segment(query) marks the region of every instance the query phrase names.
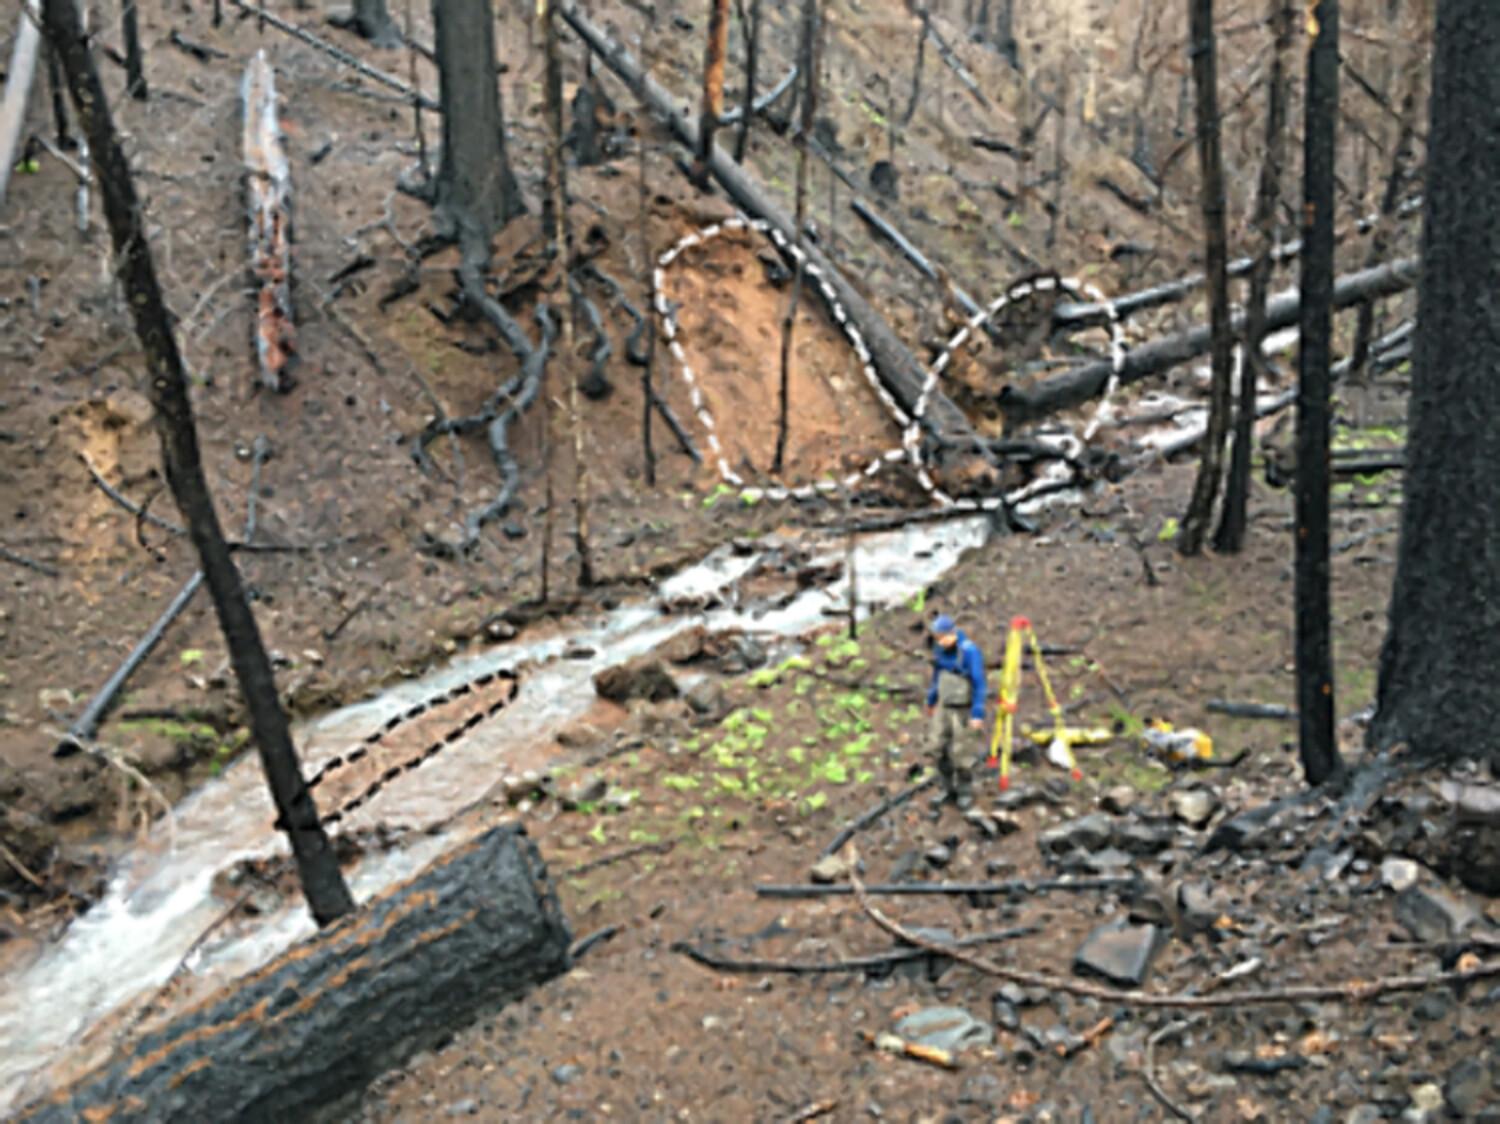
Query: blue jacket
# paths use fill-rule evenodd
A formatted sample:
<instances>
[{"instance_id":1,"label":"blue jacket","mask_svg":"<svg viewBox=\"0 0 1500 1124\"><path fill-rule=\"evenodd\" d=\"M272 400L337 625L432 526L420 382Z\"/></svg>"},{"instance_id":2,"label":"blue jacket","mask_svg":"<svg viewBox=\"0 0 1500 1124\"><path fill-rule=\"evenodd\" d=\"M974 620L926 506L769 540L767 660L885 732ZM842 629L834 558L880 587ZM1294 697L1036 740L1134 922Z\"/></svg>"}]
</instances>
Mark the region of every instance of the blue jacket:
<instances>
[{"instance_id":1,"label":"blue jacket","mask_svg":"<svg viewBox=\"0 0 1500 1124\"><path fill-rule=\"evenodd\" d=\"M937 705L940 675L946 672L961 675L968 679L971 687L971 698L970 713L972 718L983 720L986 715L986 683L983 657L977 646L961 630L957 632L958 642L950 649L938 645L934 647L932 680L926 698L926 705L930 707Z\"/></svg>"}]
</instances>

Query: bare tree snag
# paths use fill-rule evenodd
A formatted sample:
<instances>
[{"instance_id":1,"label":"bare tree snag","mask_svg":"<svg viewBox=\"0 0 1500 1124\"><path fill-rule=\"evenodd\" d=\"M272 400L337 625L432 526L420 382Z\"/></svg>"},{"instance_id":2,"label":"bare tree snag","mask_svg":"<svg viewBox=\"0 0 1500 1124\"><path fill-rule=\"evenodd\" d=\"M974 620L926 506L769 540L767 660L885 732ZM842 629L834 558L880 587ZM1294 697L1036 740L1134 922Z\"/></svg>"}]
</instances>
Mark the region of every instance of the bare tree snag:
<instances>
[{"instance_id":1,"label":"bare tree snag","mask_svg":"<svg viewBox=\"0 0 1500 1124\"><path fill-rule=\"evenodd\" d=\"M1263 342L1266 335L1266 309L1278 231L1277 213L1281 194L1281 170L1284 159L1287 112L1286 58L1291 48L1295 12L1288 0L1270 0L1270 20L1275 37L1268 89L1265 156L1261 168L1252 223L1260 242L1252 270L1245 331L1241 353L1239 396L1223 511L1214 542L1215 551L1225 554L1238 553L1243 547L1248 525L1247 513L1257 389L1264 362Z\"/></svg>"},{"instance_id":2,"label":"bare tree snag","mask_svg":"<svg viewBox=\"0 0 1500 1124\"><path fill-rule=\"evenodd\" d=\"M1500 305L1500 149L1495 145L1494 112L1500 101L1500 5L1438 3L1428 131L1427 204L1409 412L1408 462L1388 629L1380 657L1376 709L1369 742L1380 749L1404 743L1413 758L1454 761L1483 755L1496 770L1500 751L1493 733L1500 721L1500 700L1492 676L1500 633L1500 518L1500 428L1494 423L1500 402Z\"/></svg>"},{"instance_id":3,"label":"bare tree snag","mask_svg":"<svg viewBox=\"0 0 1500 1124\"><path fill-rule=\"evenodd\" d=\"M1040 381L1028 390L1012 385L1003 387L997 399L1009 425L1019 425L1059 411L1080 406L1103 391L1110 377L1111 363L1106 358ZM1208 325L1199 325L1187 330L1153 340L1128 351L1120 376L1121 386L1137 382L1204 353L1211 346L1212 332ZM1336 310L1403 292L1415 284L1418 271L1417 259L1409 258L1339 277L1333 287L1331 307ZM1297 324L1302 311L1301 291L1295 287L1272 296L1267 303L1265 329L1268 334ZM1244 332L1245 315L1237 311L1230 321L1234 332Z\"/></svg>"},{"instance_id":4,"label":"bare tree snag","mask_svg":"<svg viewBox=\"0 0 1500 1124\"><path fill-rule=\"evenodd\" d=\"M543 21L544 65L544 103L547 125L551 140L547 162L547 183L543 201L542 222L544 235L551 245L554 263L566 285L571 255L571 241L567 215L568 198L560 40L555 5L546 0L541 0L540 15ZM571 354L573 318L570 314L564 321L565 354Z\"/></svg>"},{"instance_id":5,"label":"bare tree snag","mask_svg":"<svg viewBox=\"0 0 1500 1124\"><path fill-rule=\"evenodd\" d=\"M721 122L724 112L723 88L724 84L729 25L729 0L711 0L710 16L705 54L699 128L699 142L695 175L701 187L706 188L708 180L707 168L716 130Z\"/></svg>"},{"instance_id":6,"label":"bare tree snag","mask_svg":"<svg viewBox=\"0 0 1500 1124\"><path fill-rule=\"evenodd\" d=\"M125 64L127 79L126 93L137 100L145 101L148 97L148 88L144 73L143 54L140 38L138 16L138 0L123 0L121 8L122 34L125 50Z\"/></svg>"},{"instance_id":7,"label":"bare tree snag","mask_svg":"<svg viewBox=\"0 0 1500 1124\"><path fill-rule=\"evenodd\" d=\"M903 127L908 126L913 119L919 100L927 37L927 29L930 18L927 8L921 8L918 13L921 25L917 37L917 51L913 67L911 91L906 109L902 116L901 121Z\"/></svg>"},{"instance_id":8,"label":"bare tree snag","mask_svg":"<svg viewBox=\"0 0 1500 1124\"><path fill-rule=\"evenodd\" d=\"M493 12L490 0L432 0L436 57L438 61L443 122L443 147L432 201L439 234L459 242L466 259L487 263L492 234L526 210L508 158L502 102L498 83Z\"/></svg>"},{"instance_id":9,"label":"bare tree snag","mask_svg":"<svg viewBox=\"0 0 1500 1124\"><path fill-rule=\"evenodd\" d=\"M254 340L261 384L270 390L284 392L292 388L291 369L295 357L294 314L291 293L291 193L290 170L279 119L274 71L262 48L251 58L242 81L243 137L250 270L256 284L255 295Z\"/></svg>"},{"instance_id":10,"label":"bare tree snag","mask_svg":"<svg viewBox=\"0 0 1500 1124\"><path fill-rule=\"evenodd\" d=\"M782 326L777 438L771 472L778 475L784 470L786 445L788 440L790 383L794 327L803 285L806 261L803 248L808 181L808 146L812 139L812 129L815 120L819 72L817 62L820 23L817 0L803 0L800 52L800 66L804 75L804 87L801 105L802 120L798 135L798 160L795 192L794 243L799 252L796 256L793 285Z\"/></svg>"},{"instance_id":11,"label":"bare tree snag","mask_svg":"<svg viewBox=\"0 0 1500 1124\"><path fill-rule=\"evenodd\" d=\"M65 151L73 147L74 143L69 131L66 104L66 92L65 83L54 51L49 46L45 48L51 98L56 142L58 148Z\"/></svg>"},{"instance_id":12,"label":"bare tree snag","mask_svg":"<svg viewBox=\"0 0 1500 1124\"><path fill-rule=\"evenodd\" d=\"M745 42L746 62L745 84L740 120L734 148L734 161L743 164L747 149L750 130L755 111L755 94L759 55L759 44L761 25L761 0L749 0L748 19L745 18L744 0L738 0Z\"/></svg>"},{"instance_id":13,"label":"bare tree snag","mask_svg":"<svg viewBox=\"0 0 1500 1124\"><path fill-rule=\"evenodd\" d=\"M1205 267L1209 290L1212 373L1208 425L1195 484L1180 530L1179 551L1188 556L1199 554L1208 532L1222 476L1223 449L1230 422L1234 344L1231 326L1227 271L1226 207L1217 84L1217 59L1212 0L1189 0L1190 48L1196 96L1197 131L1200 172L1200 202L1205 236Z\"/></svg>"},{"instance_id":14,"label":"bare tree snag","mask_svg":"<svg viewBox=\"0 0 1500 1124\"><path fill-rule=\"evenodd\" d=\"M643 294L643 306L646 311L643 319L646 341L642 367L642 436L645 477L648 487L656 487L656 458L652 436L652 401L656 393L653 384L654 365L656 352L656 318L654 312L656 306L655 263L649 226L648 151L645 115L637 140L638 166L638 243L640 282ZM644 65L650 67L650 25L642 31L642 51Z\"/></svg>"},{"instance_id":15,"label":"bare tree snag","mask_svg":"<svg viewBox=\"0 0 1500 1124\"><path fill-rule=\"evenodd\" d=\"M25 121L27 105L35 74L36 60L41 37L37 22L34 0L23 0L11 54L3 100L0 100L0 207L4 202L10 177L17 160L17 154Z\"/></svg>"},{"instance_id":16,"label":"bare tree snag","mask_svg":"<svg viewBox=\"0 0 1500 1124\"><path fill-rule=\"evenodd\" d=\"M571 935L543 861L522 828L502 825L445 855L411 880L380 894L360 911L282 954L271 963L125 1046L124 1053L19 1116L32 1124L113 1118L318 1121L344 1118L371 1080L469 1023L514 1001L568 969Z\"/></svg>"},{"instance_id":17,"label":"bare tree snag","mask_svg":"<svg viewBox=\"0 0 1500 1124\"><path fill-rule=\"evenodd\" d=\"M329 22L334 26L354 32L381 49L395 49L402 44L402 36L389 12L387 0L354 0L353 11L330 18Z\"/></svg>"},{"instance_id":18,"label":"bare tree snag","mask_svg":"<svg viewBox=\"0 0 1500 1124\"><path fill-rule=\"evenodd\" d=\"M882 383L908 417L914 413L925 381L925 369L884 320L816 244L803 246L810 263L816 266L831 289L839 312L858 328L871 354L871 362ZM627 49L604 33L569 0L560 0L560 15L650 111L668 125L677 141L694 153L698 148L698 134L694 118L678 106L672 95L644 71ZM789 243L797 235L794 221L736 164L715 152L710 155L709 170L737 206L753 217L764 220ZM921 420L925 432L961 442L974 440L977 435L963 413L942 391L933 391Z\"/></svg>"},{"instance_id":19,"label":"bare tree snag","mask_svg":"<svg viewBox=\"0 0 1500 1124\"><path fill-rule=\"evenodd\" d=\"M196 548L251 721L253 735L279 814L278 825L289 837L303 890L315 920L325 926L354 907L303 776L268 656L223 532L204 476L187 379L145 234L142 209L73 0L43 0L43 24L66 74L81 130L88 138L114 247L117 273L126 292L147 365L147 389L154 408L167 480Z\"/></svg>"},{"instance_id":20,"label":"bare tree snag","mask_svg":"<svg viewBox=\"0 0 1500 1124\"><path fill-rule=\"evenodd\" d=\"M1339 0L1317 0L1308 18L1312 39L1307 59L1304 142L1303 241L1298 392L1295 443L1298 467L1295 491L1295 646L1300 755L1307 783L1318 786L1341 773L1341 762L1335 740L1330 585L1330 376L1335 256L1334 223L1339 60Z\"/></svg>"}]
</instances>

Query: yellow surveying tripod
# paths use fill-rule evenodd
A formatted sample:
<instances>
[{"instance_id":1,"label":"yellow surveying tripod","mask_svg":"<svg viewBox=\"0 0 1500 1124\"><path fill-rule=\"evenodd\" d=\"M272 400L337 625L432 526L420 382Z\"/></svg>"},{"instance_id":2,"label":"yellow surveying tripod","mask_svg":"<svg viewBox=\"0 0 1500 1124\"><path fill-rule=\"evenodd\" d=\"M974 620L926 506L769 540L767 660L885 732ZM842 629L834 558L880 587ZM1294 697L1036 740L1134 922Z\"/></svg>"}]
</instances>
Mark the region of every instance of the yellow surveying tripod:
<instances>
[{"instance_id":1,"label":"yellow surveying tripod","mask_svg":"<svg viewBox=\"0 0 1500 1124\"><path fill-rule=\"evenodd\" d=\"M1008 789L1015 716L1019 696L1023 642L1029 640L1038 677L1041 683L1054 724L1054 735L1048 750L1049 756L1060 752L1074 781L1082 780L1082 775L1077 766L1059 706L1044 665L1040 643L1029 619L1023 615L1011 619L1005 650L1002 672L998 720L988 762L988 767L1000 766L999 787L1002 792Z\"/></svg>"}]
</instances>

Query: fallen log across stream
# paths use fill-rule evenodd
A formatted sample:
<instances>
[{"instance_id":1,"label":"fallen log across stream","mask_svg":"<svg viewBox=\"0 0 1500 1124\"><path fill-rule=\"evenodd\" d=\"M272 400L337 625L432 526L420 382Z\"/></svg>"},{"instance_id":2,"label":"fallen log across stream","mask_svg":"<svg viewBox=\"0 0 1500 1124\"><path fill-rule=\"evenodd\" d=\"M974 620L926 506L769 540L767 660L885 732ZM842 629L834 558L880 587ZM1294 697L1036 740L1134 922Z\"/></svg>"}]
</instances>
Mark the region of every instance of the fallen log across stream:
<instances>
[{"instance_id":1,"label":"fallen log across stream","mask_svg":"<svg viewBox=\"0 0 1500 1124\"><path fill-rule=\"evenodd\" d=\"M802 240L808 263L825 278L835 295L829 307L836 321L846 319L857 328L869 351L876 374L908 418L916 417L925 379L925 369L877 311L864 299L816 244ZM631 53L597 26L572 3L563 2L557 11L573 30L638 99L667 124L676 140L696 154L700 132L693 116L639 64ZM740 209L774 227L789 246L796 241L794 220L757 185L746 170L716 147L708 158L708 171ZM936 391L929 395L920 419L924 429L939 437L951 439L975 438L976 434L965 414L946 396ZM812 288L822 296L820 285Z\"/></svg>"},{"instance_id":2,"label":"fallen log across stream","mask_svg":"<svg viewBox=\"0 0 1500 1124\"><path fill-rule=\"evenodd\" d=\"M72 1085L20 1112L20 1121L314 1121L340 1118L371 1080L485 1012L494 1011L568 969L571 936L543 862L522 828L502 825L467 843L323 932L288 950L264 968L124 1047L120 1054Z\"/></svg>"},{"instance_id":3,"label":"fallen log across stream","mask_svg":"<svg viewBox=\"0 0 1500 1124\"><path fill-rule=\"evenodd\" d=\"M1106 358L1043 380L1026 390L1010 384L1002 389L998 401L1009 428L1067 409L1077 407L1103 392L1111 377L1112 363ZM1166 370L1207 351L1211 341L1211 329L1205 324L1142 344L1127 352L1119 377L1120 386L1132 383ZM1415 285L1418 272L1417 259L1409 258L1352 273L1336 279L1332 306L1340 309L1399 293ZM1294 325L1300 314L1300 290L1291 288L1272 297L1266 305L1266 330L1271 333ZM1244 332L1243 309L1232 318L1235 333Z\"/></svg>"}]
</instances>

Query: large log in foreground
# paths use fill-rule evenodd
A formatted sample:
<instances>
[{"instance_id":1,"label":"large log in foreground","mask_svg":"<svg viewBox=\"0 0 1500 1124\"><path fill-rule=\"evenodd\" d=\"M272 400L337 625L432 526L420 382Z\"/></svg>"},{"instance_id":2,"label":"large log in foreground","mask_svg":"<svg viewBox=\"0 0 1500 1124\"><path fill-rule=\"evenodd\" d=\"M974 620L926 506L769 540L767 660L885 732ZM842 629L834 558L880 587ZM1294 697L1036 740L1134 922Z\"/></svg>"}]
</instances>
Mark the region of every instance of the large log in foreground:
<instances>
[{"instance_id":1,"label":"large log in foreground","mask_svg":"<svg viewBox=\"0 0 1500 1124\"><path fill-rule=\"evenodd\" d=\"M884 385L908 416L914 414L925 380L925 369L875 309L855 289L820 248L804 239L802 244L808 260L827 279L844 316L858 329L870 352L872 363ZM699 127L689 112L675 102L673 96L645 72L628 50L597 27L571 3L563 2L558 12L585 43L655 115L667 123L676 139L696 155L699 150ZM744 168L734 163L723 151L714 146L708 157L708 170L738 207L775 227L790 244L796 241L794 220L762 191ZM977 436L964 413L939 390L932 391L922 419L924 429L939 437L973 448L962 440Z\"/></svg>"},{"instance_id":2,"label":"large log in foreground","mask_svg":"<svg viewBox=\"0 0 1500 1124\"><path fill-rule=\"evenodd\" d=\"M502 825L461 847L331 927L127 1047L124 1054L20 1115L25 1121L305 1121L337 1118L375 1077L486 1011L493 1011L568 969L571 935L535 845L516 827Z\"/></svg>"},{"instance_id":3,"label":"large log in foreground","mask_svg":"<svg viewBox=\"0 0 1500 1124\"><path fill-rule=\"evenodd\" d=\"M1079 406L1103 392L1112 373L1110 360L1099 360L1044 380L1027 390L1008 384L997 397L1008 427L1022 424L1059 411ZM1207 351L1212 339L1208 325L1198 325L1189 330L1153 340L1129 351L1120 374L1120 385L1132 383L1166 370ZM1361 270L1337 279L1333 295L1333 308L1339 309L1403 292L1417 281L1418 260L1409 257L1383 266ZM1280 331L1297 323L1300 315L1300 291L1293 288L1271 297L1266 306L1266 332ZM1244 315L1242 309L1233 316L1233 329L1237 337L1244 331Z\"/></svg>"}]
</instances>

